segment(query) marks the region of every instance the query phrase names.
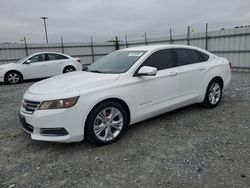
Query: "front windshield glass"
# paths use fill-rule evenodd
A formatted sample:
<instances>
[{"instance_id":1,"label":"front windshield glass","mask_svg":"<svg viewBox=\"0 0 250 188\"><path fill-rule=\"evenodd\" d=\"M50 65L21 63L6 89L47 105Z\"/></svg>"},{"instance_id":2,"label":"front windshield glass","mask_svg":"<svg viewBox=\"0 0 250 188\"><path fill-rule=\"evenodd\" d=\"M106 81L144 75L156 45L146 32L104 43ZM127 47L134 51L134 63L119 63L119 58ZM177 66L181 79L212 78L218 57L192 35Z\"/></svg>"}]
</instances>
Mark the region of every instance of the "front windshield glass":
<instances>
[{"instance_id":1,"label":"front windshield glass","mask_svg":"<svg viewBox=\"0 0 250 188\"><path fill-rule=\"evenodd\" d=\"M25 57L17 61L16 63L22 63L27 57L27 59L32 56L30 55L31 56Z\"/></svg>"},{"instance_id":2,"label":"front windshield glass","mask_svg":"<svg viewBox=\"0 0 250 188\"><path fill-rule=\"evenodd\" d=\"M129 68L133 66L138 59L146 52L144 51L115 51L103 57L95 62L89 66L88 67L87 71L91 72L106 73L123 73L129 70Z\"/></svg>"}]
</instances>

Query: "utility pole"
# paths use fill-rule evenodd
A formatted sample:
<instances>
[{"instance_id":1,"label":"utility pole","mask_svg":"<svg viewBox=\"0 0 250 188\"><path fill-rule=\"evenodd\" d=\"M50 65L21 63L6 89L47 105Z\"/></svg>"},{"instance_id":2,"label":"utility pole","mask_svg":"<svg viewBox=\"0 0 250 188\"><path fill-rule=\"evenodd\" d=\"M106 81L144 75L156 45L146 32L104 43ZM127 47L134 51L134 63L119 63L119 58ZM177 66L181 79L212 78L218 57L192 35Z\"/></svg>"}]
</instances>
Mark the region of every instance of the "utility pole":
<instances>
[{"instance_id":1,"label":"utility pole","mask_svg":"<svg viewBox=\"0 0 250 188\"><path fill-rule=\"evenodd\" d=\"M48 43L48 37L47 33L46 20L49 18L47 17L41 17L42 20L43 18L45 32L46 39L46 43Z\"/></svg>"}]
</instances>

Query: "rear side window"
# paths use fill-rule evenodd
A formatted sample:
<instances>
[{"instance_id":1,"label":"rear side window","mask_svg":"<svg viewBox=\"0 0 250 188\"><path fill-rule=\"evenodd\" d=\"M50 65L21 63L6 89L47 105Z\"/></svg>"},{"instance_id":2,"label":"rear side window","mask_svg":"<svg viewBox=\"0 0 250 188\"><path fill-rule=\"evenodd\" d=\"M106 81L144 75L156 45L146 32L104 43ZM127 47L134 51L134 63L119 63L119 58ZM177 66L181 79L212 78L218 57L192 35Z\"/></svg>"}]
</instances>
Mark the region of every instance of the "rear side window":
<instances>
[{"instance_id":1,"label":"rear side window","mask_svg":"<svg viewBox=\"0 0 250 188\"><path fill-rule=\"evenodd\" d=\"M58 54L47 54L48 56L48 60L57 60L68 59L68 57Z\"/></svg>"},{"instance_id":2,"label":"rear side window","mask_svg":"<svg viewBox=\"0 0 250 188\"><path fill-rule=\"evenodd\" d=\"M208 61L209 57L210 56L202 52L198 51L197 52L200 56L201 61L203 62Z\"/></svg>"},{"instance_id":3,"label":"rear side window","mask_svg":"<svg viewBox=\"0 0 250 188\"><path fill-rule=\"evenodd\" d=\"M161 70L174 67L175 65L174 59L173 56L173 52L171 50L167 49L165 50L161 50L154 53L147 58L140 67L145 66L149 66L157 68L159 70Z\"/></svg>"},{"instance_id":4,"label":"rear side window","mask_svg":"<svg viewBox=\"0 0 250 188\"><path fill-rule=\"evenodd\" d=\"M176 49L177 59L178 66L186 65L191 64L197 63L201 62L200 56L197 52L197 51L190 49Z\"/></svg>"}]
</instances>

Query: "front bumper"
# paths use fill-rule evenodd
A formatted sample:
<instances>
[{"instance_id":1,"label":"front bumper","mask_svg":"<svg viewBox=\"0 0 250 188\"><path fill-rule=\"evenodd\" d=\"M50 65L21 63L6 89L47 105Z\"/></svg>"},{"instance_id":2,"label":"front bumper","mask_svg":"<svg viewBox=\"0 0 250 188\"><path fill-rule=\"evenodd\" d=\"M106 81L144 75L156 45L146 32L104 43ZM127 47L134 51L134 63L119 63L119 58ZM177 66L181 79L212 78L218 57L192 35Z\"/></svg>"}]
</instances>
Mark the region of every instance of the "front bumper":
<instances>
[{"instance_id":1,"label":"front bumper","mask_svg":"<svg viewBox=\"0 0 250 188\"><path fill-rule=\"evenodd\" d=\"M5 70L0 68L0 82L4 82L4 76L6 72Z\"/></svg>"},{"instance_id":2,"label":"front bumper","mask_svg":"<svg viewBox=\"0 0 250 188\"><path fill-rule=\"evenodd\" d=\"M36 140L54 142L78 142L83 140L84 128L83 123L83 119L78 115L81 113L76 113L77 108L72 107L68 109L44 110L36 110L31 114L26 113L22 106L19 115L19 119L24 130L30 134L32 139Z\"/></svg>"}]
</instances>

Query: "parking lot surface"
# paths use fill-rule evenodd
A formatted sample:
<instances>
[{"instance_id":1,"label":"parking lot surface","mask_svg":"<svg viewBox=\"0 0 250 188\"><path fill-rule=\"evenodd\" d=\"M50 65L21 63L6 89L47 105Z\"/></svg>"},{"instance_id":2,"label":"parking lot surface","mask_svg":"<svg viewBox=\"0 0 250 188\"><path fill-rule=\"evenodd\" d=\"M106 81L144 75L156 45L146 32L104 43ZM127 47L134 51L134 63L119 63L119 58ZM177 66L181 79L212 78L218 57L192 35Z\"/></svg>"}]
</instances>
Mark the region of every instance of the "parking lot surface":
<instances>
[{"instance_id":1,"label":"parking lot surface","mask_svg":"<svg viewBox=\"0 0 250 188\"><path fill-rule=\"evenodd\" d=\"M233 72L231 85L226 91L222 100L218 107L211 109L206 109L198 105L193 105L168 113L129 127L119 141L111 145L101 147L93 146L86 142L66 144L41 142L31 140L29 135L22 130L17 116L23 93L34 81L27 82L16 85L0 85L0 187L56 187L164 187L250 187L250 73L241 73Z\"/></svg>"}]
</instances>

